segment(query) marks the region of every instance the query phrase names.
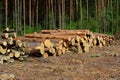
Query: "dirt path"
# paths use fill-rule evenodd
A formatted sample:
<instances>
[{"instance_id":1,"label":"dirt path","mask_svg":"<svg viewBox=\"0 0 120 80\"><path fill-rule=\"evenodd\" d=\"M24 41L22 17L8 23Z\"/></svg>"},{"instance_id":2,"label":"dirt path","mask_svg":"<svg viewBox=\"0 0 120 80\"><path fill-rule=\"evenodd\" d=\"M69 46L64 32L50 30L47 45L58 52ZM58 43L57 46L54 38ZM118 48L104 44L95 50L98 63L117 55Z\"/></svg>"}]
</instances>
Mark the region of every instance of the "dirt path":
<instances>
[{"instance_id":1,"label":"dirt path","mask_svg":"<svg viewBox=\"0 0 120 80\"><path fill-rule=\"evenodd\" d=\"M116 46L111 46L102 48L98 48L92 49L89 53L85 54L82 54L68 53L64 55L57 57L51 57L46 59L40 58L30 58L26 61L22 62L16 61L13 63L8 63L1 65L0 66L0 74L5 73L10 73L15 75L16 76L16 80L120 80L120 45L114 45Z\"/></svg>"}]
</instances>

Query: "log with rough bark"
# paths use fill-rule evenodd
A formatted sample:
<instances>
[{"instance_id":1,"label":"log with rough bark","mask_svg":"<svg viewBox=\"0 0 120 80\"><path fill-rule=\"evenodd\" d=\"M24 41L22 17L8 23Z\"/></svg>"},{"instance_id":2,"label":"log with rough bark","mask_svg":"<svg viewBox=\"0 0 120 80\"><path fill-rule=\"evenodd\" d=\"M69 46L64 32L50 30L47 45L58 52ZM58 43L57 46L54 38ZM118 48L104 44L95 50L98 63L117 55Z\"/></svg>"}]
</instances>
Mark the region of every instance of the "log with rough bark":
<instances>
[{"instance_id":1,"label":"log with rough bark","mask_svg":"<svg viewBox=\"0 0 120 80\"><path fill-rule=\"evenodd\" d=\"M19 58L21 54L21 52L17 51L12 49L12 53L13 53L15 58Z\"/></svg>"},{"instance_id":2,"label":"log with rough bark","mask_svg":"<svg viewBox=\"0 0 120 80\"><path fill-rule=\"evenodd\" d=\"M16 32L10 32L12 33L8 33L9 37L16 38L17 35Z\"/></svg>"},{"instance_id":3,"label":"log with rough bark","mask_svg":"<svg viewBox=\"0 0 120 80\"><path fill-rule=\"evenodd\" d=\"M9 34L7 33L0 33L0 37L3 39L7 39L9 36Z\"/></svg>"},{"instance_id":4,"label":"log with rough bark","mask_svg":"<svg viewBox=\"0 0 120 80\"><path fill-rule=\"evenodd\" d=\"M42 30L41 33L46 34L57 33L61 32L65 33L74 32L84 32L89 33L91 31L87 30Z\"/></svg>"},{"instance_id":5,"label":"log with rough bark","mask_svg":"<svg viewBox=\"0 0 120 80\"><path fill-rule=\"evenodd\" d=\"M31 49L28 51L27 52L30 52L30 50L35 54L36 52L39 56L40 55L46 58L47 57L52 55L53 56L59 55L57 56L64 54L69 50L75 51L79 53L85 52L89 52L90 48L97 47L95 46L102 47L106 45L106 44L110 44L110 43L113 39L107 35L102 34L92 33L91 31L87 30L42 30L41 33L36 33L36 32L32 34L26 34L25 37L21 38L21 37L17 39L20 39L20 40L29 42L33 43L37 43L37 42L41 44L39 45L37 45L33 47L29 47L33 49ZM24 49L25 53L27 51ZM18 38L14 38L16 39Z\"/></svg>"},{"instance_id":6,"label":"log with rough bark","mask_svg":"<svg viewBox=\"0 0 120 80\"><path fill-rule=\"evenodd\" d=\"M49 56L47 52L43 54L42 55L43 58L48 58Z\"/></svg>"},{"instance_id":7,"label":"log with rough bark","mask_svg":"<svg viewBox=\"0 0 120 80\"><path fill-rule=\"evenodd\" d=\"M7 27L6 27L3 32L5 32L3 33L9 32L9 28Z\"/></svg>"},{"instance_id":8,"label":"log with rough bark","mask_svg":"<svg viewBox=\"0 0 120 80\"><path fill-rule=\"evenodd\" d=\"M3 46L7 46L7 42L3 40L0 40L0 45Z\"/></svg>"},{"instance_id":9,"label":"log with rough bark","mask_svg":"<svg viewBox=\"0 0 120 80\"><path fill-rule=\"evenodd\" d=\"M21 56L25 56L28 52L29 53L27 49L29 49L26 45L26 44L19 40L15 39L12 38L16 38L16 34L14 30L12 29L7 28L3 31L4 32L0 34L0 59L2 55L3 60L0 60L0 63L9 62L14 62L14 59L20 60L18 59L23 57Z\"/></svg>"},{"instance_id":10,"label":"log with rough bark","mask_svg":"<svg viewBox=\"0 0 120 80\"><path fill-rule=\"evenodd\" d=\"M7 48L3 48L3 46L0 46L0 53L4 55L6 54Z\"/></svg>"}]
</instances>

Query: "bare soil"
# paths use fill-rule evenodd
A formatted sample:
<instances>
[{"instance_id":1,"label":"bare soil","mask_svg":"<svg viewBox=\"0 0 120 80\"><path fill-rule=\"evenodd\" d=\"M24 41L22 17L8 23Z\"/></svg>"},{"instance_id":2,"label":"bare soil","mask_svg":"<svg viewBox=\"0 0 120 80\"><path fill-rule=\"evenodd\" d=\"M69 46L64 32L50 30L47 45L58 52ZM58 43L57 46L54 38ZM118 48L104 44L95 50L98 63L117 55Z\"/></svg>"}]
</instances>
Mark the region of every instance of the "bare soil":
<instances>
[{"instance_id":1,"label":"bare soil","mask_svg":"<svg viewBox=\"0 0 120 80\"><path fill-rule=\"evenodd\" d=\"M91 49L89 53L87 53L77 54L73 52L69 52L63 55L55 57L50 57L46 59L42 58L29 57L26 61L20 62L21 61L16 61L13 63L6 63L2 65L0 65L0 74L7 73L13 74L16 76L16 80L120 80L120 45L111 45L113 46L108 46L101 48L95 48Z\"/></svg>"}]
</instances>

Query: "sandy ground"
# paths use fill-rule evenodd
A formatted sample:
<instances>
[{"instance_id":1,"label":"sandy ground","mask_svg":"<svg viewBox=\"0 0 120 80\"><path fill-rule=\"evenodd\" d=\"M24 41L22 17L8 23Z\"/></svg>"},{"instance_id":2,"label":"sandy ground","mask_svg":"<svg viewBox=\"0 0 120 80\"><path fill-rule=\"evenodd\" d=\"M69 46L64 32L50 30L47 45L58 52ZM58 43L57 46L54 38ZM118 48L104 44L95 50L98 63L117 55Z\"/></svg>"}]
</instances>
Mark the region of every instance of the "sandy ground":
<instances>
[{"instance_id":1,"label":"sandy ground","mask_svg":"<svg viewBox=\"0 0 120 80\"><path fill-rule=\"evenodd\" d=\"M54 57L50 57L46 59L41 58L29 57L26 61L20 62L21 61L16 61L13 63L6 63L2 65L0 65L0 74L7 73L13 74L16 76L16 80L120 80L120 45L114 45L110 46L101 48L97 48L91 49L89 53L87 53L77 54L73 52L69 52L61 56Z\"/></svg>"}]
</instances>

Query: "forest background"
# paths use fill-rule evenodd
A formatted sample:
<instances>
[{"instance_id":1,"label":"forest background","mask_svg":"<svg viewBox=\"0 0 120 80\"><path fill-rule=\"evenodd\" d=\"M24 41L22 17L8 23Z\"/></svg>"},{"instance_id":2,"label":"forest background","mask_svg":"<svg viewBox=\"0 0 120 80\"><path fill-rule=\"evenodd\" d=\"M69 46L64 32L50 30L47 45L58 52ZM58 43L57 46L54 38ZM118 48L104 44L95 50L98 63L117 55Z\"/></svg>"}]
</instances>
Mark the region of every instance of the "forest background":
<instances>
[{"instance_id":1,"label":"forest background","mask_svg":"<svg viewBox=\"0 0 120 80\"><path fill-rule=\"evenodd\" d=\"M120 31L120 0L0 0L0 31L1 31L6 27L12 28L15 29L18 34L19 35L23 35L27 33L38 32L39 32L43 29L67 29L69 30L74 29L72 30L81 29L88 29L94 32L97 32L110 34L114 34Z\"/></svg>"}]
</instances>

